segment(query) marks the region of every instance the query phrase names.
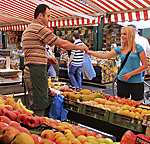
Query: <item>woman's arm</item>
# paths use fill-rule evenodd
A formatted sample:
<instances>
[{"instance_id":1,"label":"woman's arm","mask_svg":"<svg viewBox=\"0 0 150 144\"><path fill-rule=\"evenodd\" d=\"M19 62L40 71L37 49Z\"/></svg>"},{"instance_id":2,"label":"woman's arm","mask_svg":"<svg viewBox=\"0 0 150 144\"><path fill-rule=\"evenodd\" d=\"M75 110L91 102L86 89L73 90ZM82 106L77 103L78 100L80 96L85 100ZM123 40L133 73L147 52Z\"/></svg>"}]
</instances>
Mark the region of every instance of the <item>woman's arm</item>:
<instances>
[{"instance_id":1,"label":"woman's arm","mask_svg":"<svg viewBox=\"0 0 150 144\"><path fill-rule=\"evenodd\" d=\"M115 50L111 50L110 52L102 54L103 53L99 53L92 51L88 51L88 55L91 55L101 59L104 59L111 58L117 55L116 51Z\"/></svg>"},{"instance_id":2,"label":"woman's arm","mask_svg":"<svg viewBox=\"0 0 150 144\"><path fill-rule=\"evenodd\" d=\"M144 51L142 51L139 55L142 65L140 67L133 71L128 73L121 77L126 81L132 76L142 72L148 67L146 55Z\"/></svg>"}]
</instances>

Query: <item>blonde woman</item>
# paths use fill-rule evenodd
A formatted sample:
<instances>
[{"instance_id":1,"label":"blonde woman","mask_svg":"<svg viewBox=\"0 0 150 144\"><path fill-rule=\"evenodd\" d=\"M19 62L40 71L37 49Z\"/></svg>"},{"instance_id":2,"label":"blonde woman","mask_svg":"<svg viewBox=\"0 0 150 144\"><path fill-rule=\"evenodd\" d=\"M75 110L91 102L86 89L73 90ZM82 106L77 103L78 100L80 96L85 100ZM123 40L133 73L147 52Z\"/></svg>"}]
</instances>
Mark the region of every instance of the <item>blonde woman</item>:
<instances>
[{"instance_id":1,"label":"blonde woman","mask_svg":"<svg viewBox=\"0 0 150 144\"><path fill-rule=\"evenodd\" d=\"M144 50L142 46L135 43L135 32L133 28L134 27L126 26L128 27L123 27L121 30L121 46L118 46L108 53L103 54L99 53L91 52L93 51L88 51L88 54L103 59L111 58L117 55L119 55L121 59L121 65L124 60L128 52L130 52L130 53L126 62L124 66L121 70L118 76L117 85L117 95L120 97L130 98L131 95L131 99L136 101L139 103L143 102L144 88L142 73L147 67L147 61L146 56ZM141 65L140 66L140 61L143 64Z\"/></svg>"}]
</instances>

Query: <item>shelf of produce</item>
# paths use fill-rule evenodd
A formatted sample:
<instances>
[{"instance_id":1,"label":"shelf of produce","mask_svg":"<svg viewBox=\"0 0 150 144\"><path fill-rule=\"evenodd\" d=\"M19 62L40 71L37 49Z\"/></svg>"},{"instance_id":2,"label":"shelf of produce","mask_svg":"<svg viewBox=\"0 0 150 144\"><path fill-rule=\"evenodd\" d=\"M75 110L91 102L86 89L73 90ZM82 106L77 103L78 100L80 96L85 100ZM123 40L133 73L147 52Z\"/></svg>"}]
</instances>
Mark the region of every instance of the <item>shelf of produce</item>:
<instances>
[{"instance_id":1,"label":"shelf of produce","mask_svg":"<svg viewBox=\"0 0 150 144\"><path fill-rule=\"evenodd\" d=\"M110 123L106 121L101 120L91 117L84 115L80 113L75 112L70 110L67 111L69 111L68 113L68 117L67 115L68 119L69 119L78 123L80 123L87 126L91 127L98 130L112 135L116 137L117 141L121 140L122 137L127 130L129 130L128 128L122 127L118 125L116 125L112 123ZM131 130L134 132L132 133L138 134L140 133L145 134L146 127L144 125L143 128L141 132L137 132L139 131Z\"/></svg>"}]
</instances>

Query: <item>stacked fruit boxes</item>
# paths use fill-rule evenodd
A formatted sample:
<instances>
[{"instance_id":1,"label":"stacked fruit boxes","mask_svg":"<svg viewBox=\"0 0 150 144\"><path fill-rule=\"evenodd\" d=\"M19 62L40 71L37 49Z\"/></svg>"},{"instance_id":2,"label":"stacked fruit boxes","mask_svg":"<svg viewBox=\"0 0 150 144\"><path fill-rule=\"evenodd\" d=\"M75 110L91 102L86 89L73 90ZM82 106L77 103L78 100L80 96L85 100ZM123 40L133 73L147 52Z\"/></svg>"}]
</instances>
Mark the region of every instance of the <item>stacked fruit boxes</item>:
<instances>
[{"instance_id":1,"label":"stacked fruit boxes","mask_svg":"<svg viewBox=\"0 0 150 144\"><path fill-rule=\"evenodd\" d=\"M126 128L139 132L143 132L144 130L144 126L142 124L143 120L135 118L134 118L120 114L116 113L110 111L109 114L109 123L113 123L112 124L120 126Z\"/></svg>"},{"instance_id":2,"label":"stacked fruit boxes","mask_svg":"<svg viewBox=\"0 0 150 144\"><path fill-rule=\"evenodd\" d=\"M83 105L82 114L87 116L95 118L101 120L108 122L109 118L109 111L107 110L102 109L97 107L95 107L88 105Z\"/></svg>"}]
</instances>

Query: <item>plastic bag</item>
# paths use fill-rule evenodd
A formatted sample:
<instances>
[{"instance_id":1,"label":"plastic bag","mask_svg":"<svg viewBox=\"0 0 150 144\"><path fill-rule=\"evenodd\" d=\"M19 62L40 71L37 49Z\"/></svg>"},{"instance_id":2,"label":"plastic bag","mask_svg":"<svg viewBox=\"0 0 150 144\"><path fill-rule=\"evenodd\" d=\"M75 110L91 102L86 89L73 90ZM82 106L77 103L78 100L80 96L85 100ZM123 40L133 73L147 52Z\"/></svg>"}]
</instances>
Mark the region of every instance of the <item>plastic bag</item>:
<instances>
[{"instance_id":1,"label":"plastic bag","mask_svg":"<svg viewBox=\"0 0 150 144\"><path fill-rule=\"evenodd\" d=\"M49 64L47 72L48 76L55 77L56 77L56 72L52 64Z\"/></svg>"},{"instance_id":2,"label":"plastic bag","mask_svg":"<svg viewBox=\"0 0 150 144\"><path fill-rule=\"evenodd\" d=\"M96 73L91 62L91 60L88 54L86 52L84 55L82 67L83 71L83 79L85 79L92 80L95 76L96 78Z\"/></svg>"},{"instance_id":3,"label":"plastic bag","mask_svg":"<svg viewBox=\"0 0 150 144\"><path fill-rule=\"evenodd\" d=\"M129 131L126 131L124 135L122 137L120 144L134 144L136 139L136 137L132 131L128 130Z\"/></svg>"},{"instance_id":4,"label":"plastic bag","mask_svg":"<svg viewBox=\"0 0 150 144\"><path fill-rule=\"evenodd\" d=\"M60 96L60 98L57 93L54 98L50 109L49 116L49 117L53 119L57 119L63 121L67 119L67 117L68 111L64 109L63 110L64 99L63 101L64 96Z\"/></svg>"}]
</instances>

